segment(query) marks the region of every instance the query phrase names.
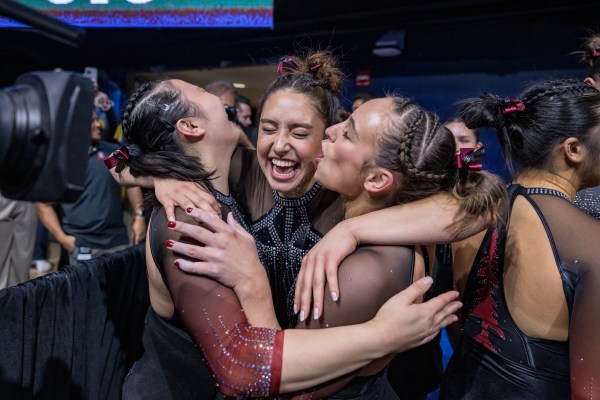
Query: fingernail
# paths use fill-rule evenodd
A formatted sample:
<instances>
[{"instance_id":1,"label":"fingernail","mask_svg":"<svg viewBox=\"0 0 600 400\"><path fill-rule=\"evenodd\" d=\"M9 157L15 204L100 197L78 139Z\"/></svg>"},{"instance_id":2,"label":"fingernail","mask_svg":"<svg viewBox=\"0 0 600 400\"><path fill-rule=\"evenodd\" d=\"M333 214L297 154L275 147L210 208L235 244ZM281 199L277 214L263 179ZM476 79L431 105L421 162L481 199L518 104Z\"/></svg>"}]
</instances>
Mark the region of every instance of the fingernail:
<instances>
[{"instance_id":1,"label":"fingernail","mask_svg":"<svg viewBox=\"0 0 600 400\"><path fill-rule=\"evenodd\" d=\"M176 268L179 268L180 265L178 261L175 261L174 264Z\"/></svg>"},{"instance_id":2,"label":"fingernail","mask_svg":"<svg viewBox=\"0 0 600 400\"><path fill-rule=\"evenodd\" d=\"M433 279L429 276L427 276L421 279L421 280L423 284L427 285L431 285L433 283Z\"/></svg>"},{"instance_id":3,"label":"fingernail","mask_svg":"<svg viewBox=\"0 0 600 400\"><path fill-rule=\"evenodd\" d=\"M315 307L313 312L313 316L314 320L318 320L319 316L319 311L318 307Z\"/></svg>"},{"instance_id":4,"label":"fingernail","mask_svg":"<svg viewBox=\"0 0 600 400\"><path fill-rule=\"evenodd\" d=\"M301 323L302 322L306 319L305 318L304 311L300 311L299 319Z\"/></svg>"},{"instance_id":5,"label":"fingernail","mask_svg":"<svg viewBox=\"0 0 600 400\"><path fill-rule=\"evenodd\" d=\"M169 228L173 228L176 227L176 222L172 221L169 221L167 225Z\"/></svg>"},{"instance_id":6,"label":"fingernail","mask_svg":"<svg viewBox=\"0 0 600 400\"><path fill-rule=\"evenodd\" d=\"M334 302L337 302L338 300L338 296L336 292L331 292L331 297Z\"/></svg>"},{"instance_id":7,"label":"fingernail","mask_svg":"<svg viewBox=\"0 0 600 400\"><path fill-rule=\"evenodd\" d=\"M172 240L166 240L165 242L165 246L170 247L172 247L174 243L173 242Z\"/></svg>"},{"instance_id":8,"label":"fingernail","mask_svg":"<svg viewBox=\"0 0 600 400\"><path fill-rule=\"evenodd\" d=\"M175 217L169 217L168 220L171 221L175 221L176 220Z\"/></svg>"},{"instance_id":9,"label":"fingernail","mask_svg":"<svg viewBox=\"0 0 600 400\"><path fill-rule=\"evenodd\" d=\"M298 307L295 303L293 306L293 311L294 315L298 313Z\"/></svg>"},{"instance_id":10,"label":"fingernail","mask_svg":"<svg viewBox=\"0 0 600 400\"><path fill-rule=\"evenodd\" d=\"M187 213L191 213L193 210L193 208L187 208L186 211Z\"/></svg>"}]
</instances>

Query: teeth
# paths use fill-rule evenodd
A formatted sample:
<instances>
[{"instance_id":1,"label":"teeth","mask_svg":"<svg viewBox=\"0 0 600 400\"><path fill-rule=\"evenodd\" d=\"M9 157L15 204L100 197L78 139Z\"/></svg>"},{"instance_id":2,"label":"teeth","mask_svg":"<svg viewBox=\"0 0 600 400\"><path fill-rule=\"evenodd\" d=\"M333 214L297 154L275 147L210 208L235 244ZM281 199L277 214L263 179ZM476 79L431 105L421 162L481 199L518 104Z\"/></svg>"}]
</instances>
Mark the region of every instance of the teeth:
<instances>
[{"instance_id":1,"label":"teeth","mask_svg":"<svg viewBox=\"0 0 600 400\"><path fill-rule=\"evenodd\" d=\"M275 166L282 167L291 167L295 165L296 163L297 162L283 160L277 159L272 159L271 161Z\"/></svg>"}]
</instances>

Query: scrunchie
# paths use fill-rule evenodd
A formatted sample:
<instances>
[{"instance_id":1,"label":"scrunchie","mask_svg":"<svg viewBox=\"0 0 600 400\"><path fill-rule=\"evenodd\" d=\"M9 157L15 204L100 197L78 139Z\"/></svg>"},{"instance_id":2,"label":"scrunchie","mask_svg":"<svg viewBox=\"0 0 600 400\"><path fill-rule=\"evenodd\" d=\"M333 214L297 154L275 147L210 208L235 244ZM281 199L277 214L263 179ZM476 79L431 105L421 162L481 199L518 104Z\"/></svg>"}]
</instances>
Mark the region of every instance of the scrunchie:
<instances>
[{"instance_id":1,"label":"scrunchie","mask_svg":"<svg viewBox=\"0 0 600 400\"><path fill-rule=\"evenodd\" d=\"M104 160L105 165L109 170L117 166L116 172L120 172L124 167L129 165L129 150L127 146L122 146L111 154L111 155Z\"/></svg>"},{"instance_id":2,"label":"scrunchie","mask_svg":"<svg viewBox=\"0 0 600 400\"><path fill-rule=\"evenodd\" d=\"M486 155L485 149L482 145L479 149L471 148L461 148L458 153L455 157L456 166L459 170L478 171L482 170L483 167L480 158Z\"/></svg>"}]
</instances>

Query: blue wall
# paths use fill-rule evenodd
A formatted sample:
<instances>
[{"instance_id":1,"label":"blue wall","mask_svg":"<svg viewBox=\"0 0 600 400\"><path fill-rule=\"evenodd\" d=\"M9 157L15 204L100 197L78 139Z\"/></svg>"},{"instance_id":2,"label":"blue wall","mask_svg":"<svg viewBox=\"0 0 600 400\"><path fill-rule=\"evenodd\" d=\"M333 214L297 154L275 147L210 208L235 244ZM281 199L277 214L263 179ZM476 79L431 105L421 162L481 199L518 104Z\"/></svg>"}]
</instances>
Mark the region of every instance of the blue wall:
<instances>
[{"instance_id":1,"label":"blue wall","mask_svg":"<svg viewBox=\"0 0 600 400\"><path fill-rule=\"evenodd\" d=\"M566 70L540 71L521 72L503 75L479 74L465 74L421 76L372 77L371 87L350 87L344 106L350 110L350 100L355 93L364 90L374 91L379 96L395 91L399 94L413 99L428 110L436 112L440 117L442 121L454 116L457 110L452 106L456 101L470 97L476 97L485 92L493 93L502 97L516 97L529 84L536 81L555 78L568 78L583 79L587 70L577 69L570 69ZM484 165L486 169L499 174L508 180L509 176L504 164L494 132L490 130L480 132L480 139L486 146L488 154L484 160Z\"/></svg>"}]
</instances>

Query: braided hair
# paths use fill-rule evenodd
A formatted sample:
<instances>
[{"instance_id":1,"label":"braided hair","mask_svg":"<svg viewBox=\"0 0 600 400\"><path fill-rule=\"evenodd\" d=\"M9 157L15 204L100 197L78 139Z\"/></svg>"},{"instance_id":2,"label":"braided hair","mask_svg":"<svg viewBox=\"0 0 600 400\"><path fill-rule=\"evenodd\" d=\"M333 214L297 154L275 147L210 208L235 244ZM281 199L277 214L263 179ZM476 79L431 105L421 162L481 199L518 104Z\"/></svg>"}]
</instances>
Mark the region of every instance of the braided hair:
<instances>
[{"instance_id":1,"label":"braided hair","mask_svg":"<svg viewBox=\"0 0 600 400\"><path fill-rule=\"evenodd\" d=\"M600 123L600 92L582 81L566 79L541 82L531 85L520 96L523 109L515 112L506 113L506 106L509 100L490 94L484 94L478 98L467 99L459 102L460 114L468 128L490 127L495 129L508 166L513 174L519 168L530 168L549 169L552 159L552 152L556 145L570 137L574 137L583 143L589 145L593 156L592 163L597 159L599 150L597 142L593 140L590 134Z\"/></svg>"},{"instance_id":2,"label":"braided hair","mask_svg":"<svg viewBox=\"0 0 600 400\"><path fill-rule=\"evenodd\" d=\"M284 90L302 94L308 97L327 127L336 124L336 117L339 101L337 97L341 90L344 76L336 58L328 51L321 50L317 51L309 50L306 55L298 56L287 56L282 58L278 66L278 76L269 86L259 101L258 115L260 115L266 101L273 93Z\"/></svg>"},{"instance_id":3,"label":"braided hair","mask_svg":"<svg viewBox=\"0 0 600 400\"><path fill-rule=\"evenodd\" d=\"M183 146L175 132L175 127L178 120L188 117L206 118L200 107L187 99L182 92L168 81L149 81L141 85L130 97L122 118L123 134L129 145L129 157L127 165L132 176L149 176L195 182L213 190L210 180L214 173L205 170L199 158L185 153ZM158 204L153 192L146 194L144 201L146 206L151 207ZM120 172L125 166L120 163L115 171Z\"/></svg>"},{"instance_id":4,"label":"braided hair","mask_svg":"<svg viewBox=\"0 0 600 400\"><path fill-rule=\"evenodd\" d=\"M506 193L502 181L494 175L483 171L472 171L458 168L455 160L456 146L453 134L440 123L438 116L425 110L410 100L399 96L391 96L392 103L388 122L378 134L376 142L376 153L374 159L376 165L402 174L402 182L394 200L396 204L406 203L425 198L437 193L446 192L453 194L460 202L466 217L451 227L455 233L467 231L481 215L491 215L493 220L497 218L505 202Z\"/></svg>"}]
</instances>

